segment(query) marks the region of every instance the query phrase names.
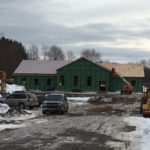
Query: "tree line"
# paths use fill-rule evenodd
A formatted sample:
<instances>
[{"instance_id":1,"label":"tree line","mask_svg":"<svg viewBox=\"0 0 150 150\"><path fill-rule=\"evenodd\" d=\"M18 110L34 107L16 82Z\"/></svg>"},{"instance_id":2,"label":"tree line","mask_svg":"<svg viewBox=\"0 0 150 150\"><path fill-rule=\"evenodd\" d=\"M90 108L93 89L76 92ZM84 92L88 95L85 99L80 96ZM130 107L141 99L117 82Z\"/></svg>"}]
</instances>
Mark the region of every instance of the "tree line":
<instances>
[{"instance_id":1,"label":"tree line","mask_svg":"<svg viewBox=\"0 0 150 150\"><path fill-rule=\"evenodd\" d=\"M45 45L40 48L39 47L35 45L31 45L29 48L25 48L22 44L22 43L15 41L16 40L7 39L4 37L0 37L0 70L4 71L7 73L7 77L10 78L12 78L15 70L18 66L22 60L67 60L72 61L76 59L76 57L73 51L70 50L65 53L64 52L61 47L55 45L49 46L47 46ZM102 62L102 56L100 52L99 52L94 49L86 48L88 49L83 49L80 54L81 57L84 57L94 62ZM147 60L141 60L139 63L144 65L145 73L145 84L146 82L150 83L150 77L149 79L150 73L150 60L146 61ZM110 63L109 61L103 61L103 62Z\"/></svg>"},{"instance_id":2,"label":"tree line","mask_svg":"<svg viewBox=\"0 0 150 150\"><path fill-rule=\"evenodd\" d=\"M13 73L17 67L23 59L28 59L26 52L26 50L24 46L20 43L16 41L14 41L10 39L6 39L5 37L1 37L0 40L0 69L1 71L5 71L7 74L7 78L12 78L13 74Z\"/></svg>"},{"instance_id":3,"label":"tree line","mask_svg":"<svg viewBox=\"0 0 150 150\"><path fill-rule=\"evenodd\" d=\"M45 46L42 46L39 50L38 46L34 45L31 45L29 49L28 48L27 53L28 59L33 60L67 60L72 61L77 58L76 57L74 54L74 52L70 50L65 54L61 47L55 45L49 46L43 45ZM84 57L94 62L101 62L101 53L96 51L95 49L83 49L80 54L81 57Z\"/></svg>"},{"instance_id":4,"label":"tree line","mask_svg":"<svg viewBox=\"0 0 150 150\"><path fill-rule=\"evenodd\" d=\"M61 48L61 47L55 45L49 46L47 46L45 45L40 48L37 48L39 47L35 45L31 45L28 49L23 46L22 43L18 42L14 40L8 39L3 36L1 36L0 39L0 71L5 71L7 74L7 78L12 78L15 70L18 66L22 60L67 60L72 61L76 59L76 56L75 56L73 51L70 50L66 52L66 55L64 52ZM101 60L101 54L94 49L84 49L80 54L81 57L84 57L92 61L100 62Z\"/></svg>"}]
</instances>

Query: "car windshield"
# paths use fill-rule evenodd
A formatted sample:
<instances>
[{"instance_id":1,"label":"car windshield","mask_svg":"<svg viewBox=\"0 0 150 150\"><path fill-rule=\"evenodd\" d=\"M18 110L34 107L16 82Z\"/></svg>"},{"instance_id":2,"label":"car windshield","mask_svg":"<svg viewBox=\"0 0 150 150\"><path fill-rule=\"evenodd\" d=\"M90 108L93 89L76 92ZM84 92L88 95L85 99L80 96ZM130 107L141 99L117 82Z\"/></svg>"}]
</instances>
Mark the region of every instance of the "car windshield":
<instances>
[{"instance_id":1,"label":"car windshield","mask_svg":"<svg viewBox=\"0 0 150 150\"><path fill-rule=\"evenodd\" d=\"M46 101L62 101L63 100L63 96L61 95L49 95L47 96L46 97Z\"/></svg>"}]
</instances>

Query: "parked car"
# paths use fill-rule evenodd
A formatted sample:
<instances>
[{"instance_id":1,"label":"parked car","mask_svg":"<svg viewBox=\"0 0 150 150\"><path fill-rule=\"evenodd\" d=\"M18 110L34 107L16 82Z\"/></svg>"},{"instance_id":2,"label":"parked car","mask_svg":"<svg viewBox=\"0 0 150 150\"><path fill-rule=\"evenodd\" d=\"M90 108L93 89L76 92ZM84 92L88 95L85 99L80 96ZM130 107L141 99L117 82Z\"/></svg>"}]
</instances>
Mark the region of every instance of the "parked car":
<instances>
[{"instance_id":1,"label":"parked car","mask_svg":"<svg viewBox=\"0 0 150 150\"><path fill-rule=\"evenodd\" d=\"M20 92L15 92L11 94L5 98L4 103L8 104L10 107L18 107L22 109L24 109L28 107L30 109L39 105L37 99L38 98L34 95L36 94L23 92L22 93Z\"/></svg>"},{"instance_id":2,"label":"parked car","mask_svg":"<svg viewBox=\"0 0 150 150\"><path fill-rule=\"evenodd\" d=\"M43 100L42 109L42 113L45 114L48 112L56 111L64 114L64 113L68 111L68 102L66 96L64 94L56 93L50 93L52 94L47 94L44 101Z\"/></svg>"}]
</instances>

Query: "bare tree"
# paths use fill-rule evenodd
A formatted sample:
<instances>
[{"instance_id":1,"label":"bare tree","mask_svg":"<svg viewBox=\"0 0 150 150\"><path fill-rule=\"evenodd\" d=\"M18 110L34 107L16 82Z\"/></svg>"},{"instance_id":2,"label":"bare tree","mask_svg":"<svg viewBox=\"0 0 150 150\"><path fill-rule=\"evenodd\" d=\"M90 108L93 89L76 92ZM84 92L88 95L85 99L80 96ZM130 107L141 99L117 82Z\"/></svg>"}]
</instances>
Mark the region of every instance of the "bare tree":
<instances>
[{"instance_id":1,"label":"bare tree","mask_svg":"<svg viewBox=\"0 0 150 150\"><path fill-rule=\"evenodd\" d=\"M0 34L0 38L1 40L4 36L5 38L5 35L2 31Z\"/></svg>"},{"instance_id":2,"label":"bare tree","mask_svg":"<svg viewBox=\"0 0 150 150\"><path fill-rule=\"evenodd\" d=\"M143 60L140 61L140 64L143 64L145 67L147 63L147 61L143 59Z\"/></svg>"},{"instance_id":3,"label":"bare tree","mask_svg":"<svg viewBox=\"0 0 150 150\"><path fill-rule=\"evenodd\" d=\"M65 58L64 52L63 52L61 48L55 45L51 46L47 54L47 55L50 61L51 60L64 60Z\"/></svg>"},{"instance_id":4,"label":"bare tree","mask_svg":"<svg viewBox=\"0 0 150 150\"><path fill-rule=\"evenodd\" d=\"M39 58L39 50L37 46L35 45L33 45L29 48L28 53L28 59L33 60L38 60Z\"/></svg>"},{"instance_id":5,"label":"bare tree","mask_svg":"<svg viewBox=\"0 0 150 150\"><path fill-rule=\"evenodd\" d=\"M96 52L95 49L86 49L81 52L81 57L84 57L94 62L100 62L101 60L101 56L100 52Z\"/></svg>"},{"instance_id":6,"label":"bare tree","mask_svg":"<svg viewBox=\"0 0 150 150\"><path fill-rule=\"evenodd\" d=\"M50 49L50 47L45 45L43 45L41 49L44 61L45 60L49 59L48 58L48 53Z\"/></svg>"},{"instance_id":7,"label":"bare tree","mask_svg":"<svg viewBox=\"0 0 150 150\"><path fill-rule=\"evenodd\" d=\"M68 51L67 52L67 58L69 61L73 61L75 58L74 53L70 50Z\"/></svg>"}]
</instances>

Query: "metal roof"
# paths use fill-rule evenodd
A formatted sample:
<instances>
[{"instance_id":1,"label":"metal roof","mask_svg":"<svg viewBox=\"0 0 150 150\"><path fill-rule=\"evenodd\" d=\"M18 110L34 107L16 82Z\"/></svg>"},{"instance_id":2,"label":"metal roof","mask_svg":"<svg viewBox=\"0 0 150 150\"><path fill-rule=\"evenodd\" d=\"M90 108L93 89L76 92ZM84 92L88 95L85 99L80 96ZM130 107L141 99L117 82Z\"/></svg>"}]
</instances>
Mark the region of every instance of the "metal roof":
<instances>
[{"instance_id":1,"label":"metal roof","mask_svg":"<svg viewBox=\"0 0 150 150\"><path fill-rule=\"evenodd\" d=\"M72 63L74 62L66 61L53 61L35 60L23 60L17 68L14 73L15 74L35 74L44 75L49 74L47 75L55 74L57 73L57 69L58 69L68 64ZM102 67L111 72L112 70L112 68L114 68L116 73L117 74L123 77L144 77L144 69L143 65L139 64L115 64L111 63L113 64L99 64L100 67Z\"/></svg>"},{"instance_id":2,"label":"metal roof","mask_svg":"<svg viewBox=\"0 0 150 150\"><path fill-rule=\"evenodd\" d=\"M64 66L69 63L71 62L67 61L52 61L36 60L23 60L17 68L14 73L15 74L43 74L41 75L46 74L56 74L57 69Z\"/></svg>"},{"instance_id":3,"label":"metal roof","mask_svg":"<svg viewBox=\"0 0 150 150\"><path fill-rule=\"evenodd\" d=\"M116 73L121 76L124 77L144 77L144 68L142 64L115 64L111 63L113 64L100 64L100 66L102 66L110 71L112 71L113 67L114 68Z\"/></svg>"}]
</instances>

